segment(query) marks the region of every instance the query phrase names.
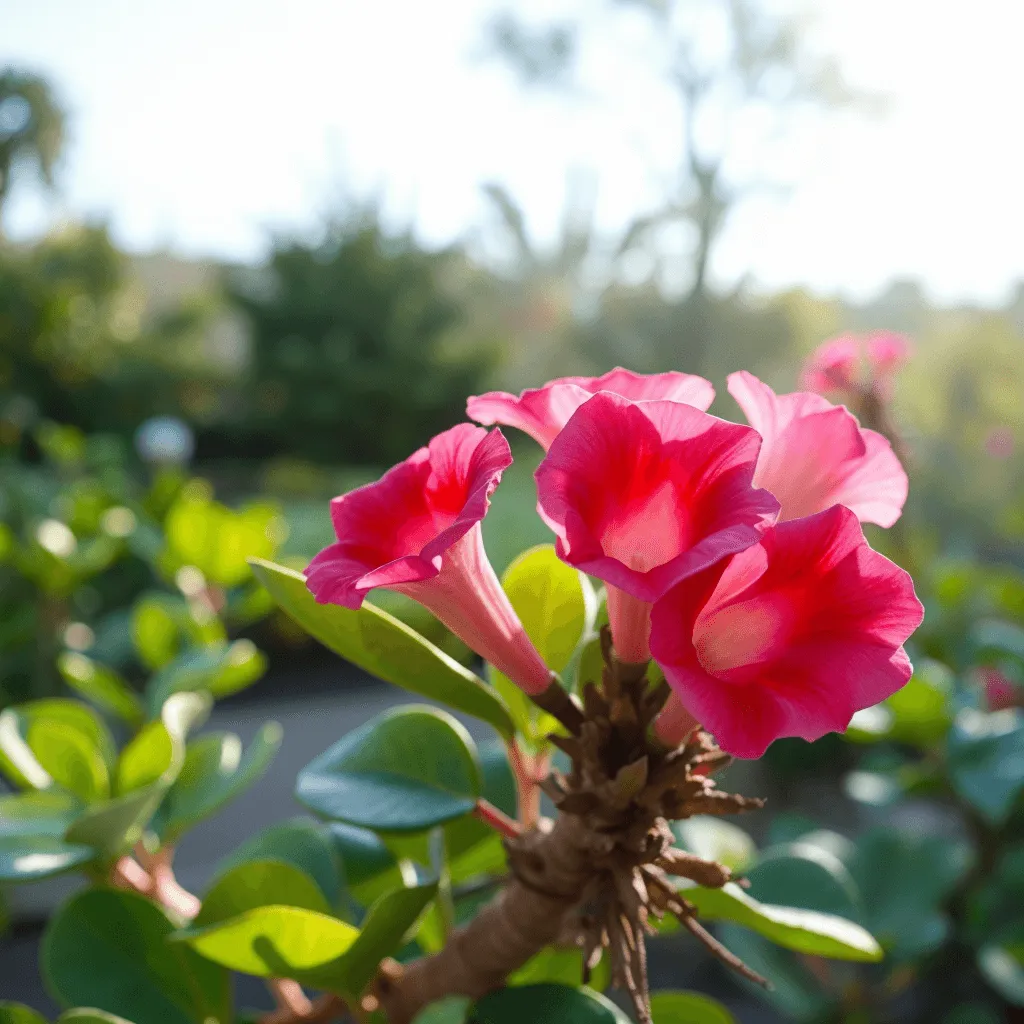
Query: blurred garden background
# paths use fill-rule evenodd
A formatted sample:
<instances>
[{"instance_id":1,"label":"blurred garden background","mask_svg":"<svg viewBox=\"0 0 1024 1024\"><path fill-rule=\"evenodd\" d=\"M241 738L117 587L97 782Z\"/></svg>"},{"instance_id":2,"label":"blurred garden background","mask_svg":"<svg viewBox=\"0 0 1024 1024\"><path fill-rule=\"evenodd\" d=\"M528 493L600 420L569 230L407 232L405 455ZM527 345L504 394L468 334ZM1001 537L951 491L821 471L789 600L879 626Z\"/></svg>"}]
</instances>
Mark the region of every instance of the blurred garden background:
<instances>
[{"instance_id":1,"label":"blurred garden background","mask_svg":"<svg viewBox=\"0 0 1024 1024\"><path fill-rule=\"evenodd\" d=\"M273 557L299 568L332 538L327 504L463 418L467 394L536 386L557 375L679 369L710 378L720 393L712 412L734 416L724 377L747 368L781 391L797 389L803 360L829 337L894 330L909 337L913 354L894 379L890 407L911 475L910 499L898 528L871 541L913 573L928 616L913 643L914 681L840 739L777 742L762 763L735 768L771 804L748 823L761 852L721 831L764 899L842 913L871 927L890 955L876 968L829 965L731 935L736 951L778 983L760 1002L686 945L654 958L664 984L679 976L734 1005L738 1021L999 1023L1024 1020L1024 254L1024 211L1016 137L1024 14L998 0L931 6L920 1L594 0L500 6L487 0L263 3L4 1L0 5L0 708L84 697L116 720L142 715L141 683L158 676L164 693L202 683L224 699L221 721L249 739L265 712L286 722L284 753L219 831L200 828L182 848L182 877L200 884L237 841L295 813L290 784L309 753L397 698L307 641L252 579L246 557ZM497 570L549 536L533 512L537 446L513 435L515 456L483 528ZM0 950L0 995L48 1006L28 950L53 902L45 885L36 897L7 894ZM467 651L414 606L379 593L380 602L460 659Z\"/></svg>"}]
</instances>

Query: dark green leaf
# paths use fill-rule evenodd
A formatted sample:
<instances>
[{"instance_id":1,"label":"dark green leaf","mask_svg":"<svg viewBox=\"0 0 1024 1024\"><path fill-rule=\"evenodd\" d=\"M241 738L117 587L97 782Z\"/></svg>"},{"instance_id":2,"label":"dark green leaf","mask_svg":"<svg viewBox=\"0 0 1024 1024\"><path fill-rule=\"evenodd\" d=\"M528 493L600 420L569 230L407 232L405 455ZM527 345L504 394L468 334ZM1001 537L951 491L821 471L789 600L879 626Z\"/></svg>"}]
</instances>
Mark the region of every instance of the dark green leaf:
<instances>
[{"instance_id":1,"label":"dark green leaf","mask_svg":"<svg viewBox=\"0 0 1024 1024\"><path fill-rule=\"evenodd\" d=\"M653 994L651 998L651 1010L654 1024L735 1024L734 1018L722 1004L705 996L690 992L660 991Z\"/></svg>"},{"instance_id":2,"label":"dark green leaf","mask_svg":"<svg viewBox=\"0 0 1024 1024\"><path fill-rule=\"evenodd\" d=\"M460 996L453 996L429 1005L414 1018L413 1024L464 1024L470 1005L470 999Z\"/></svg>"},{"instance_id":3,"label":"dark green leaf","mask_svg":"<svg viewBox=\"0 0 1024 1024\"><path fill-rule=\"evenodd\" d=\"M117 716L132 726L137 726L143 720L144 714L141 698L113 670L77 652L65 652L58 660L58 668L67 684L91 702Z\"/></svg>"},{"instance_id":4,"label":"dark green leaf","mask_svg":"<svg viewBox=\"0 0 1024 1024\"><path fill-rule=\"evenodd\" d=\"M67 828L82 809L82 803L71 794L55 790L17 794L0 797L0 840L10 836L41 835L62 836Z\"/></svg>"},{"instance_id":5,"label":"dark green leaf","mask_svg":"<svg viewBox=\"0 0 1024 1024\"><path fill-rule=\"evenodd\" d=\"M406 707L383 714L343 738L299 773L296 795L302 803L325 818L380 831L417 832L470 813L480 795L481 779L474 746L466 730L451 716L431 708Z\"/></svg>"},{"instance_id":6,"label":"dark green leaf","mask_svg":"<svg viewBox=\"0 0 1024 1024\"><path fill-rule=\"evenodd\" d=\"M32 1009L22 1004L4 1001L0 1001L0 1024L47 1024L46 1020Z\"/></svg>"},{"instance_id":7,"label":"dark green leaf","mask_svg":"<svg viewBox=\"0 0 1024 1024\"><path fill-rule=\"evenodd\" d=\"M125 796L93 805L81 814L67 829L65 836L67 842L92 846L99 856L114 857L130 849L141 839L147 824L151 820L166 792L166 787L159 782L144 789L137 790Z\"/></svg>"},{"instance_id":8,"label":"dark green leaf","mask_svg":"<svg viewBox=\"0 0 1024 1024\"><path fill-rule=\"evenodd\" d=\"M87 846L66 843L58 837L49 835L0 836L0 882L23 882L32 881L65 872L88 863L95 857L96 851Z\"/></svg>"},{"instance_id":9,"label":"dark green leaf","mask_svg":"<svg viewBox=\"0 0 1024 1024\"><path fill-rule=\"evenodd\" d=\"M863 920L863 910L857 886L844 864L833 854L809 843L798 842L768 849L747 873L750 895L762 902L831 914L857 921Z\"/></svg>"},{"instance_id":10,"label":"dark green leaf","mask_svg":"<svg viewBox=\"0 0 1024 1024\"><path fill-rule=\"evenodd\" d=\"M333 911L316 882L307 874L290 863L274 860L250 860L229 869L220 875L203 898L201 910L192 923L192 928L201 928L236 917L258 907L270 905L284 905L302 908L327 915Z\"/></svg>"},{"instance_id":11,"label":"dark green leaf","mask_svg":"<svg viewBox=\"0 0 1024 1024\"><path fill-rule=\"evenodd\" d=\"M336 918L297 907L272 905L259 907L234 918L200 929L190 929L177 933L175 938L214 962L239 972L264 977L286 977L318 987L336 989L336 961L352 946L359 934L358 930Z\"/></svg>"},{"instance_id":12,"label":"dark green leaf","mask_svg":"<svg viewBox=\"0 0 1024 1024\"><path fill-rule=\"evenodd\" d=\"M371 831L340 823L334 823L329 826L330 834L342 863L344 878L351 895L366 907L385 893L403 885L403 873L396 856L380 838L377 834Z\"/></svg>"},{"instance_id":13,"label":"dark green leaf","mask_svg":"<svg viewBox=\"0 0 1024 1024\"><path fill-rule=\"evenodd\" d=\"M369 673L412 692L440 702L490 723L504 737L509 740L515 731L507 708L495 692L476 676L400 622L368 602L358 611L317 603L307 589L302 575L270 562L256 559L251 562L253 571L283 609L315 639Z\"/></svg>"},{"instance_id":14,"label":"dark green leaf","mask_svg":"<svg viewBox=\"0 0 1024 1024\"><path fill-rule=\"evenodd\" d=\"M1013 950L1009 948L993 945L986 945L977 954L978 966L987 981L1003 999L1015 1006L1024 1007L1024 949Z\"/></svg>"},{"instance_id":15,"label":"dark green leaf","mask_svg":"<svg viewBox=\"0 0 1024 1024\"><path fill-rule=\"evenodd\" d=\"M49 988L66 1005L96 1007L121 1016L137 1024L229 1024L231 1017L228 978L224 971L202 960L186 948L170 949L166 943L174 927L158 906L136 894L95 888L76 895L59 910L46 929L41 948L41 962Z\"/></svg>"},{"instance_id":16,"label":"dark green leaf","mask_svg":"<svg viewBox=\"0 0 1024 1024\"><path fill-rule=\"evenodd\" d=\"M988 714L969 710L961 712L948 738L947 747L950 776L958 793L993 824L1001 824L1008 816L1024 786L1024 713L1014 710Z\"/></svg>"},{"instance_id":17,"label":"dark green leaf","mask_svg":"<svg viewBox=\"0 0 1024 1024\"><path fill-rule=\"evenodd\" d=\"M66 1012L58 1019L57 1024L133 1024L121 1017L95 1009L78 1008Z\"/></svg>"},{"instance_id":18,"label":"dark green leaf","mask_svg":"<svg viewBox=\"0 0 1024 1024\"><path fill-rule=\"evenodd\" d=\"M521 987L499 989L477 1001L467 1017L467 1024L523 1024L528 1021L532 1024L629 1024L629 1018L616 1006L598 993L586 988L578 988L552 983L545 983Z\"/></svg>"}]
</instances>

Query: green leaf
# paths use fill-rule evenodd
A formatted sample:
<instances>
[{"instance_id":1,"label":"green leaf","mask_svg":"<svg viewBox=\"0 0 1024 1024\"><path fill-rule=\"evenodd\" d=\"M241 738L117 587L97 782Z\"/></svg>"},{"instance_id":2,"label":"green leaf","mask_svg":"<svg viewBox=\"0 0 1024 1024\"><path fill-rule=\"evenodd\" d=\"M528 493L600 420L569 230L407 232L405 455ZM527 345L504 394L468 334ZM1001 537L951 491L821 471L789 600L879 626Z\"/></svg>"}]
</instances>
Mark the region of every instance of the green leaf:
<instances>
[{"instance_id":1,"label":"green leaf","mask_svg":"<svg viewBox=\"0 0 1024 1024\"><path fill-rule=\"evenodd\" d=\"M29 882L65 872L88 863L95 857L95 851L88 846L66 843L61 838L49 835L0 836L0 882Z\"/></svg>"},{"instance_id":2,"label":"green leaf","mask_svg":"<svg viewBox=\"0 0 1024 1024\"><path fill-rule=\"evenodd\" d=\"M71 794L55 790L48 790L0 797L0 840L11 836L46 835L61 837L82 808L80 801Z\"/></svg>"},{"instance_id":3,"label":"green leaf","mask_svg":"<svg viewBox=\"0 0 1024 1024\"><path fill-rule=\"evenodd\" d=\"M849 865L852 876L861 894L865 910L864 922L889 953L899 958L916 958L934 949L944 941L948 928L948 921L941 909L944 902L970 868L973 861L972 851L966 844L935 836L921 835L890 828L877 828L868 832L858 840L856 852Z\"/></svg>"},{"instance_id":4,"label":"green leaf","mask_svg":"<svg viewBox=\"0 0 1024 1024\"><path fill-rule=\"evenodd\" d=\"M810 1024L825 1020L836 997L830 995L797 955L768 941L761 936L736 925L724 924L719 935L722 942L748 966L771 982L772 988L767 991L742 978L743 986L753 990L777 1009L789 1020Z\"/></svg>"},{"instance_id":5,"label":"green leaf","mask_svg":"<svg viewBox=\"0 0 1024 1024\"><path fill-rule=\"evenodd\" d=\"M318 641L367 672L402 688L488 722L506 739L512 739L514 728L508 709L498 695L479 678L396 619L366 601L358 612L335 605L319 605L309 592L301 574L270 562L254 559L251 563L253 571L284 611Z\"/></svg>"},{"instance_id":6,"label":"green leaf","mask_svg":"<svg viewBox=\"0 0 1024 1024\"><path fill-rule=\"evenodd\" d=\"M514 819L517 815L517 786L509 763L506 746L495 738L478 745L478 756L481 768L483 785L480 796ZM445 828L445 838L447 854L452 872L452 882L459 882L470 876L456 873L455 864L479 844L489 844L497 835L491 827L473 817L467 816L449 823ZM465 862L466 869L470 868L472 858Z\"/></svg>"},{"instance_id":7,"label":"green leaf","mask_svg":"<svg viewBox=\"0 0 1024 1024\"><path fill-rule=\"evenodd\" d=\"M948 764L951 780L959 795L974 807L992 824L998 825L1006 820L1024 786L1024 714L1014 709L993 714L966 710L959 715L947 741Z\"/></svg>"},{"instance_id":8,"label":"green leaf","mask_svg":"<svg viewBox=\"0 0 1024 1024\"><path fill-rule=\"evenodd\" d=\"M97 1007L138 1024L227 1024L231 1021L229 980L225 972L201 959L185 947L171 948L166 943L174 927L160 908L137 894L104 889L91 889L73 896L49 922L41 945L41 963L49 988L64 1005Z\"/></svg>"},{"instance_id":9,"label":"green leaf","mask_svg":"<svg viewBox=\"0 0 1024 1024\"><path fill-rule=\"evenodd\" d=\"M146 725L123 750L117 765L115 790L120 796L155 783L173 765L175 754L175 741L161 720Z\"/></svg>"},{"instance_id":10,"label":"green leaf","mask_svg":"<svg viewBox=\"0 0 1024 1024\"><path fill-rule=\"evenodd\" d=\"M263 977L286 977L317 987L333 989L336 979L332 965L352 946L359 934L357 929L333 917L297 907L272 905L259 907L234 918L200 929L189 929L176 934L175 939L187 945L208 959L242 973Z\"/></svg>"},{"instance_id":11,"label":"green leaf","mask_svg":"<svg viewBox=\"0 0 1024 1024\"><path fill-rule=\"evenodd\" d=\"M342 873L334 843L326 827L319 822L299 818L274 825L256 835L241 846L227 859L226 864L232 866L251 861L271 860L282 861L296 867L314 880L331 909L339 908L342 901Z\"/></svg>"},{"instance_id":12,"label":"green leaf","mask_svg":"<svg viewBox=\"0 0 1024 1024\"><path fill-rule=\"evenodd\" d=\"M419 1013L414 1019L412 1024L464 1024L471 1002L467 997L459 996L453 996L431 1004Z\"/></svg>"},{"instance_id":13,"label":"green leaf","mask_svg":"<svg viewBox=\"0 0 1024 1024\"><path fill-rule=\"evenodd\" d=\"M1001 997L1013 1005L1021 1008L1024 1004L1024 949L1012 950L1006 947L986 944L977 954L978 967L985 978Z\"/></svg>"},{"instance_id":14,"label":"green leaf","mask_svg":"<svg viewBox=\"0 0 1024 1024\"><path fill-rule=\"evenodd\" d=\"M250 860L230 868L220 875L203 898L201 910L192 923L192 927L201 928L233 918L258 907L270 905L283 905L297 907L328 915L333 911L316 882L307 874L292 864L275 860Z\"/></svg>"},{"instance_id":15,"label":"green leaf","mask_svg":"<svg viewBox=\"0 0 1024 1024\"><path fill-rule=\"evenodd\" d=\"M165 702L174 694L187 691L212 691L212 683L223 667L228 647L222 643L206 647L191 648L182 652L150 678L146 688L146 700L149 717L156 718Z\"/></svg>"},{"instance_id":16,"label":"green leaf","mask_svg":"<svg viewBox=\"0 0 1024 1024\"><path fill-rule=\"evenodd\" d=\"M337 965L337 985L341 986L346 994L355 997L362 993L373 977L381 961L386 957L394 954L402 945L405 938L437 892L437 883L400 889L384 895L371 906L356 939Z\"/></svg>"},{"instance_id":17,"label":"green leaf","mask_svg":"<svg viewBox=\"0 0 1024 1024\"><path fill-rule=\"evenodd\" d=\"M658 991L651 996L651 1011L654 1024L735 1024L734 1018L724 1006L716 1001L705 996L690 992L668 991Z\"/></svg>"},{"instance_id":18,"label":"green leaf","mask_svg":"<svg viewBox=\"0 0 1024 1024\"><path fill-rule=\"evenodd\" d=\"M34 1010L22 1004L4 1001L0 1001L0 1024L47 1024L46 1020Z\"/></svg>"},{"instance_id":19,"label":"green leaf","mask_svg":"<svg viewBox=\"0 0 1024 1024\"><path fill-rule=\"evenodd\" d=\"M521 986L546 982L553 982L573 986L581 985L584 967L582 950L559 947L547 947L508 977L508 985ZM610 982L610 968L607 956L603 956L593 971L589 983L589 987L599 991L605 990Z\"/></svg>"},{"instance_id":20,"label":"green leaf","mask_svg":"<svg viewBox=\"0 0 1024 1024\"><path fill-rule=\"evenodd\" d=\"M241 691L252 685L264 675L267 667L267 659L250 640L242 638L233 642L226 649L219 669L211 680L208 688L214 697L220 699Z\"/></svg>"},{"instance_id":21,"label":"green leaf","mask_svg":"<svg viewBox=\"0 0 1024 1024\"><path fill-rule=\"evenodd\" d=\"M928 749L944 737L953 721L951 699L954 682L950 669L938 662L926 660L916 666L914 675L903 687L884 702L893 717L890 735L892 739Z\"/></svg>"},{"instance_id":22,"label":"green leaf","mask_svg":"<svg viewBox=\"0 0 1024 1024\"><path fill-rule=\"evenodd\" d=\"M214 813L249 787L264 774L280 747L282 730L278 722L265 723L244 751L240 738L231 733L212 733L203 735L188 745L181 770L166 798L154 827L169 842L173 842L189 828Z\"/></svg>"},{"instance_id":23,"label":"green leaf","mask_svg":"<svg viewBox=\"0 0 1024 1024\"><path fill-rule=\"evenodd\" d=\"M100 1010L89 1008L79 1008L67 1011L58 1018L57 1024L133 1024L121 1017Z\"/></svg>"},{"instance_id":24,"label":"green leaf","mask_svg":"<svg viewBox=\"0 0 1024 1024\"><path fill-rule=\"evenodd\" d=\"M719 862L741 874L756 859L757 848L750 836L740 827L722 819L706 816L702 816L674 822L671 829L684 849L705 859Z\"/></svg>"},{"instance_id":25,"label":"green leaf","mask_svg":"<svg viewBox=\"0 0 1024 1024\"><path fill-rule=\"evenodd\" d=\"M66 652L58 658L58 669L67 684L92 703L108 711L134 727L142 722L144 715L141 699L124 680L111 669L77 652Z\"/></svg>"},{"instance_id":26,"label":"green leaf","mask_svg":"<svg viewBox=\"0 0 1024 1024\"><path fill-rule=\"evenodd\" d=\"M749 869L746 876L750 884L749 894L762 902L831 914L860 922L863 918L863 908L857 886L845 865L832 853L812 844L799 842L771 848L763 853L756 865Z\"/></svg>"},{"instance_id":27,"label":"green leaf","mask_svg":"<svg viewBox=\"0 0 1024 1024\"><path fill-rule=\"evenodd\" d=\"M467 1024L523 1024L528 1021L532 1024L629 1024L629 1018L614 1004L598 993L586 988L576 988L551 982L528 986L498 989L477 1001L467 1017Z\"/></svg>"},{"instance_id":28,"label":"green leaf","mask_svg":"<svg viewBox=\"0 0 1024 1024\"><path fill-rule=\"evenodd\" d=\"M696 887L683 889L684 898L696 906L703 919L732 921L756 932L775 943L798 952L844 960L867 962L876 962L882 958L882 948L862 926L831 914L760 903L732 882L720 889Z\"/></svg>"},{"instance_id":29,"label":"green leaf","mask_svg":"<svg viewBox=\"0 0 1024 1024\"><path fill-rule=\"evenodd\" d=\"M296 794L301 803L325 818L379 831L415 833L472 812L480 793L481 779L473 742L462 725L448 714L431 708L413 706L385 713L344 737L299 773Z\"/></svg>"},{"instance_id":30,"label":"green leaf","mask_svg":"<svg viewBox=\"0 0 1024 1024\"><path fill-rule=\"evenodd\" d=\"M403 872L396 855L380 837L372 831L340 823L334 823L329 826L329 831L342 864L345 881L352 896L366 907L385 893L403 885Z\"/></svg>"},{"instance_id":31,"label":"green leaf","mask_svg":"<svg viewBox=\"0 0 1024 1024\"><path fill-rule=\"evenodd\" d=\"M170 663L178 652L181 639L181 630L176 602L168 594L142 596L133 606L131 623L132 637L140 659L148 670L158 671Z\"/></svg>"}]
</instances>

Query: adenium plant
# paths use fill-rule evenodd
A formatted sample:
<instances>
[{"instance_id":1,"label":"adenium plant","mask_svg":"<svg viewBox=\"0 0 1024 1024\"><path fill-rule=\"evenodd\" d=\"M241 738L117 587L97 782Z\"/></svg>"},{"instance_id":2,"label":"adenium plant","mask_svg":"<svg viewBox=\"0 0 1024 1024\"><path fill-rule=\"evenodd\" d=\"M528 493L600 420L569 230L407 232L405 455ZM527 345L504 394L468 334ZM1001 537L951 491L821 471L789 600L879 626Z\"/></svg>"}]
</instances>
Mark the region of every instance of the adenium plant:
<instances>
[{"instance_id":1,"label":"adenium plant","mask_svg":"<svg viewBox=\"0 0 1024 1024\"><path fill-rule=\"evenodd\" d=\"M704 922L731 919L799 952L865 962L882 957L878 942L860 926L832 915L758 903L727 863L688 849L679 823L755 810L763 801L719 789L714 776L734 758L757 758L778 737L816 738L846 728L854 714L893 695L912 675L903 645L923 618L909 575L868 546L860 523L891 526L901 515L908 479L886 439L816 393L778 395L747 372L728 379L749 424L733 424L708 413L715 389L703 379L678 372L644 377L618 368L600 378L563 378L517 396L498 392L468 400L469 422L446 430L374 482L335 499L330 510L336 538L302 573L257 559L253 570L282 608L312 635L362 669L493 727L497 743L477 746L457 718L425 705L394 709L339 740L299 774L296 796L321 822L288 825L322 837L343 863L348 895L342 899L290 840L263 838L251 855L230 865L202 900L183 891L170 871L176 789L199 782L181 773L185 746L146 784L159 786L117 840L90 855L90 834L74 825L55 842L76 844L79 865L161 908L163 935L187 952L201 992L216 992L181 1020L226 1020L222 990L208 972L228 969L266 977L279 1003L264 1024L352 1018L389 1024L530 1021L625 1021L622 1011L595 991L609 982L626 992L638 1022L729 1018L705 998L680 993L651 1000L646 969L645 938L675 922L725 964L752 980L769 985L710 933ZM536 474L537 510L555 544L526 552L500 581L486 554L481 526L512 457L502 426L525 431L546 450ZM377 588L396 590L426 607L488 665L483 679L371 604ZM201 712L171 690L146 729L163 729L174 753ZM147 1017L126 997L103 1009ZM30 727L12 719L12 727L31 754Z\"/></svg>"}]
</instances>

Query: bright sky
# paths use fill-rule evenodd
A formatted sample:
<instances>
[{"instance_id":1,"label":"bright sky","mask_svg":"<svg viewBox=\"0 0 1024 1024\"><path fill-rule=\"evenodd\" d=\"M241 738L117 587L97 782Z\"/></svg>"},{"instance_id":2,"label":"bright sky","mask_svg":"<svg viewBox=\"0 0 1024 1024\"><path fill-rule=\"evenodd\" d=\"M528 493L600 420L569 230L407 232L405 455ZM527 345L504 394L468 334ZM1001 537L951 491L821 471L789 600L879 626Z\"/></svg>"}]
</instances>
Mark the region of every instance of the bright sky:
<instances>
[{"instance_id":1,"label":"bright sky","mask_svg":"<svg viewBox=\"0 0 1024 1024\"><path fill-rule=\"evenodd\" d=\"M63 212L108 215L122 244L140 251L164 246L192 255L256 258L265 250L269 229L306 225L329 204L343 178L358 192L381 190L394 217L414 220L424 239L446 242L486 220L478 184L500 179L524 205L537 238L551 237L557 229L569 167L592 166L600 173L599 222L611 230L658 202L658 176L670 172L679 150L672 105L613 64L619 39L600 40L591 62L607 55L616 101L587 108L524 95L504 70L475 61L487 0L118 0L0 0L0 59L50 75L73 114L64 176ZM1000 302L1024 272L1024 149L1020 141L1024 6L1005 0L820 0L824 38L855 83L893 97L887 118L864 125L840 121L786 153L794 190L789 200L764 201L738 212L716 255L715 277L726 283L748 273L765 288L802 283L819 290L869 296L895 276L918 276L934 297ZM12 234L32 234L50 215L39 198L22 192L8 218Z\"/></svg>"}]
</instances>

